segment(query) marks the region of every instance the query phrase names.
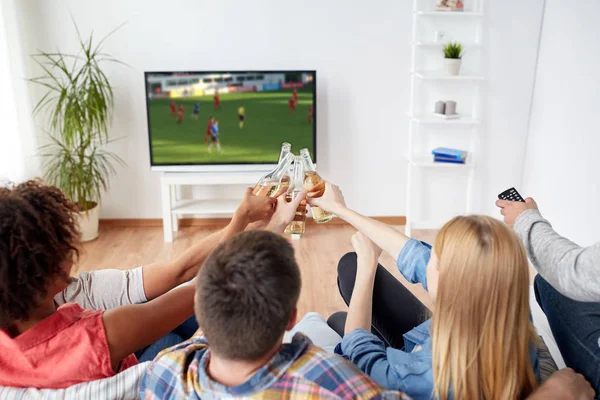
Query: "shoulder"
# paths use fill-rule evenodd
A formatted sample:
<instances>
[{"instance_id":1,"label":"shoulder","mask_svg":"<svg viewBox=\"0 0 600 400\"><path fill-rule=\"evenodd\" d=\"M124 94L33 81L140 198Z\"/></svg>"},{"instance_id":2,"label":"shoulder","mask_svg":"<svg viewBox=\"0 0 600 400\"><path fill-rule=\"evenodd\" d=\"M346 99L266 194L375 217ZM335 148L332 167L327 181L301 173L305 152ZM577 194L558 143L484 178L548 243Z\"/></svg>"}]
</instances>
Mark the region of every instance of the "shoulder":
<instances>
[{"instance_id":1,"label":"shoulder","mask_svg":"<svg viewBox=\"0 0 600 400\"><path fill-rule=\"evenodd\" d=\"M317 386L323 390L338 394L340 393L351 394L353 398L371 398L383 391L383 388L378 385L366 375L361 372L355 365L342 357L335 354L328 353L320 348L310 344L303 353L289 368L286 375L291 375L296 380L301 380L309 384Z\"/></svg>"},{"instance_id":2,"label":"shoulder","mask_svg":"<svg viewBox=\"0 0 600 400\"><path fill-rule=\"evenodd\" d=\"M205 353L208 351L208 345L203 337L195 337L187 341L183 342L178 345L165 350L158 354L148 369L140 385L140 394L141 398L153 399L154 398L165 398L178 393L182 395L187 392L186 388L195 383L187 380L191 378L197 378L198 372L201 368L200 361ZM197 373L188 374L188 370L195 370Z\"/></svg>"},{"instance_id":3,"label":"shoulder","mask_svg":"<svg viewBox=\"0 0 600 400\"><path fill-rule=\"evenodd\" d=\"M56 312L58 314L64 319L72 320L70 321L74 322L82 319L89 318L97 318L102 316L103 311L91 310L82 308L79 304L75 303L66 303L66 304L59 306Z\"/></svg>"}]
</instances>

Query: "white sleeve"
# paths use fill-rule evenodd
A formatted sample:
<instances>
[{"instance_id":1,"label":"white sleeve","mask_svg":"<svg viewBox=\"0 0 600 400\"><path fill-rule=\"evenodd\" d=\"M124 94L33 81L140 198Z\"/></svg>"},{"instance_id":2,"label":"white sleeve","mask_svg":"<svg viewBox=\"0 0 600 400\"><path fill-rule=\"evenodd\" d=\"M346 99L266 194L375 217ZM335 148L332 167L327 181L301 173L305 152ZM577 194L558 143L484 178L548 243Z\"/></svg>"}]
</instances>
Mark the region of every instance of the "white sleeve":
<instances>
[{"instance_id":1,"label":"white sleeve","mask_svg":"<svg viewBox=\"0 0 600 400\"><path fill-rule=\"evenodd\" d=\"M95 310L105 310L114 308L119 306L142 303L147 301L144 290L142 266L134 269L122 271L123 270L107 269L89 272L81 272L78 278L73 278L71 284L64 290L55 296L54 300L59 306L63 304L71 302L79 304L83 308Z\"/></svg>"}]
</instances>

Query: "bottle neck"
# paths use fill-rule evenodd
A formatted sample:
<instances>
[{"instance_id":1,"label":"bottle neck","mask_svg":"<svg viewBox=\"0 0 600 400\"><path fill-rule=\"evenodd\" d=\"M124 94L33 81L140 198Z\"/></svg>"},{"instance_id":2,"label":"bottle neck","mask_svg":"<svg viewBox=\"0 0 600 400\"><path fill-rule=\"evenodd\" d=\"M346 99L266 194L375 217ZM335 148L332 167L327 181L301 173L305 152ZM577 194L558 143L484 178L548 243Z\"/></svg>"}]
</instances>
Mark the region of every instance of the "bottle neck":
<instances>
[{"instance_id":1,"label":"bottle neck","mask_svg":"<svg viewBox=\"0 0 600 400\"><path fill-rule=\"evenodd\" d=\"M286 147L282 147L279 158L278 163L281 163L283 159L284 159L287 154L290 154L291 150L291 149Z\"/></svg>"},{"instance_id":2,"label":"bottle neck","mask_svg":"<svg viewBox=\"0 0 600 400\"><path fill-rule=\"evenodd\" d=\"M288 171L290 165L294 158L294 156L290 153L288 153L283 156L283 158L272 172L268 174L264 177L270 180L280 180Z\"/></svg>"},{"instance_id":3,"label":"bottle neck","mask_svg":"<svg viewBox=\"0 0 600 400\"><path fill-rule=\"evenodd\" d=\"M301 157L302 164L304 169L304 172L316 172L315 166L314 165L310 156L310 154L306 153L302 153L300 157Z\"/></svg>"},{"instance_id":4,"label":"bottle neck","mask_svg":"<svg viewBox=\"0 0 600 400\"><path fill-rule=\"evenodd\" d=\"M295 192L302 191L304 182L304 166L299 156L295 160L294 168L293 177L290 188Z\"/></svg>"}]
</instances>

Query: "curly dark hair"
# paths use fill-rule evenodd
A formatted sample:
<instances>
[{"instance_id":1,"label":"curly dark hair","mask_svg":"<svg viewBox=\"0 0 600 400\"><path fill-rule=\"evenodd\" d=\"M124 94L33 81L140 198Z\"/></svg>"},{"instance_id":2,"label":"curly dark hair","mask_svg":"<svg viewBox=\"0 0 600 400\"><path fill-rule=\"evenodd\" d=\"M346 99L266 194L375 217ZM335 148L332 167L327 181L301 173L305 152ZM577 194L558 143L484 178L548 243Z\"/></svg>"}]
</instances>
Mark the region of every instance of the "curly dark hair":
<instances>
[{"instance_id":1,"label":"curly dark hair","mask_svg":"<svg viewBox=\"0 0 600 400\"><path fill-rule=\"evenodd\" d=\"M46 185L38 180L32 180L10 188L0 188L0 329L7 329L14 321L30 319L31 313L47 295L48 285L56 278L64 274L64 263L78 256L77 244L80 237L78 226L75 217L76 206L66 198L60 189Z\"/></svg>"}]
</instances>

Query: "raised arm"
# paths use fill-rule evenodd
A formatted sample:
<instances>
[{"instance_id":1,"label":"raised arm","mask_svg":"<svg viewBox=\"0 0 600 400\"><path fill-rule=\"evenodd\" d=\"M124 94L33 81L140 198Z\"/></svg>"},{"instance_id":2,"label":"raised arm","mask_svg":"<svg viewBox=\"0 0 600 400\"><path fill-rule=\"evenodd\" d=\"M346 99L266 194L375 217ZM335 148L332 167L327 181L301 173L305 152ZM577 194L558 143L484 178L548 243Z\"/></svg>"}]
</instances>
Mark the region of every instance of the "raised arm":
<instances>
[{"instance_id":1,"label":"raised arm","mask_svg":"<svg viewBox=\"0 0 600 400\"><path fill-rule=\"evenodd\" d=\"M194 313L194 303L195 285L190 283L175 289L147 303L118 307L104 312L103 320L111 358L112 370L117 371L122 360L130 354L153 343L171 331Z\"/></svg>"},{"instance_id":2,"label":"raised arm","mask_svg":"<svg viewBox=\"0 0 600 400\"><path fill-rule=\"evenodd\" d=\"M519 202L511 202L499 200L497 204L501 209L507 223L513 227L522 240L531 261L542 277L548 281L552 286L565 296L578 301L600 302L600 243L587 247L583 247L576 244L556 233L548 221L544 219L540 213L534 200L528 197L525 203Z\"/></svg>"},{"instance_id":3,"label":"raised arm","mask_svg":"<svg viewBox=\"0 0 600 400\"><path fill-rule=\"evenodd\" d=\"M180 256L170 261L159 262L143 266L144 291L148 300L158 297L175 287L194 278L205 260L219 243L240 232L244 231L249 224L265 220L270 220L275 208L276 198L260 197L252 195L252 188L248 188L242 201L236 210L230 223L223 229L210 235L188 249Z\"/></svg>"},{"instance_id":4,"label":"raised arm","mask_svg":"<svg viewBox=\"0 0 600 400\"><path fill-rule=\"evenodd\" d=\"M326 182L324 193L322 187L315 186L312 192L308 194L308 203L321 208L336 215L352 225L366 236L396 260L405 244L409 241L408 237L392 227L380 222L362 215L357 212L350 209L346 206L343 195L339 187ZM319 193L323 193L321 197L315 198L313 193Z\"/></svg>"},{"instance_id":5,"label":"raised arm","mask_svg":"<svg viewBox=\"0 0 600 400\"><path fill-rule=\"evenodd\" d=\"M379 257L383 251L368 238L364 234L357 232L352 238L352 244L354 249L357 254L357 272L345 326L345 335L356 329L371 330L372 318L372 314L373 292L375 276L377 269Z\"/></svg>"}]
</instances>

